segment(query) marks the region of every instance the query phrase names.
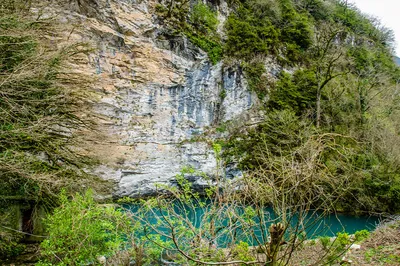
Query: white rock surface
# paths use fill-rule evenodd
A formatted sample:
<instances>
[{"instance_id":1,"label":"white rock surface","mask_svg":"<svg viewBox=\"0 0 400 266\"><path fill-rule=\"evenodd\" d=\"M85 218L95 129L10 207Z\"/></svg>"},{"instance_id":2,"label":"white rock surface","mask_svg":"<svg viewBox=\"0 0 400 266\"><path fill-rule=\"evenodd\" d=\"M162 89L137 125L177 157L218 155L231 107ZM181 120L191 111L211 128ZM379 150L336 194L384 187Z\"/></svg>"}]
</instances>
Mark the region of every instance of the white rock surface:
<instances>
[{"instance_id":1,"label":"white rock surface","mask_svg":"<svg viewBox=\"0 0 400 266\"><path fill-rule=\"evenodd\" d=\"M73 1L54 1L52 6L45 8L48 14L57 14L65 25L75 25L71 31L66 31L68 42L81 41L89 42L96 48L87 61L75 66L75 70L90 74L94 79L93 86L96 90L93 111L99 123L97 134L89 133L84 136L87 142L86 152L96 156L102 164L92 171L105 179L115 180L117 186L115 195L136 197L156 193L155 186L158 183L170 184L183 167L189 165L211 176L215 173L215 156L208 142L193 141L220 123L241 119L252 120L248 112L257 102L257 96L249 91L247 84L239 67L224 67L222 63L212 65L204 52L194 46L184 37L166 37L166 30L156 23L154 9L156 2L147 0L140 1L130 0L81 0L81 7ZM219 10L221 20L225 19L228 13L226 3L222 0ZM227 175L233 177L241 174L237 169L229 168ZM200 176L189 178L200 187L204 184Z\"/></svg>"}]
</instances>

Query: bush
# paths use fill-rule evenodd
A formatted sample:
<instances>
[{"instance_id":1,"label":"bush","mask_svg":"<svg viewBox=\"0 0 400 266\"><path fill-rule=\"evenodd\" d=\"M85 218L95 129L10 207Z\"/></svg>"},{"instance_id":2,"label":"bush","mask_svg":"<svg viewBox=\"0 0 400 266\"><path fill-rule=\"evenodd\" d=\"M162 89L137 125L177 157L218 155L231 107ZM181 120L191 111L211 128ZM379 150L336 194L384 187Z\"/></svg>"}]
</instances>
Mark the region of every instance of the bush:
<instances>
[{"instance_id":1,"label":"bush","mask_svg":"<svg viewBox=\"0 0 400 266\"><path fill-rule=\"evenodd\" d=\"M284 156L290 154L294 149L299 148L301 144L309 133L309 126L301 120L290 110L283 110L281 111L273 111L266 116L264 122L255 128L251 129L245 134L232 136L228 144L225 145L224 156L231 160L239 159L239 166L244 169L249 170L254 170L260 167L270 167L267 165L262 165L260 156L261 146L263 150L265 147L271 155Z\"/></svg>"},{"instance_id":2,"label":"bush","mask_svg":"<svg viewBox=\"0 0 400 266\"><path fill-rule=\"evenodd\" d=\"M350 237L348 233L337 233L337 237L335 241L335 245L337 245L339 247L344 248L348 245L351 244Z\"/></svg>"},{"instance_id":3,"label":"bush","mask_svg":"<svg viewBox=\"0 0 400 266\"><path fill-rule=\"evenodd\" d=\"M19 255L25 250L25 245L18 243L18 238L12 236L9 240L5 237L0 235L0 260L2 259L6 259L18 256Z\"/></svg>"},{"instance_id":4,"label":"bush","mask_svg":"<svg viewBox=\"0 0 400 266\"><path fill-rule=\"evenodd\" d=\"M370 236L370 232L367 230L361 230L356 232L355 233L355 242L359 242L364 240L368 238Z\"/></svg>"},{"instance_id":5,"label":"bush","mask_svg":"<svg viewBox=\"0 0 400 266\"><path fill-rule=\"evenodd\" d=\"M227 28L227 35L228 37L226 47L228 55L234 56L241 57L241 56L249 58L254 55L258 53L267 53L267 47L261 38L257 35L255 27L248 22L240 20L234 16L229 16L226 26Z\"/></svg>"},{"instance_id":6,"label":"bush","mask_svg":"<svg viewBox=\"0 0 400 266\"><path fill-rule=\"evenodd\" d=\"M217 16L216 13L211 10L207 5L200 2L193 6L193 8L191 12L190 19L195 28L200 31L204 33L208 33L209 31L214 32L216 29L218 22Z\"/></svg>"},{"instance_id":7,"label":"bush","mask_svg":"<svg viewBox=\"0 0 400 266\"><path fill-rule=\"evenodd\" d=\"M80 265L95 261L97 256L110 256L114 254L119 250L127 248L127 236L130 232L130 223L127 215L113 206L98 205L93 198L93 192L89 190L83 195L76 194L70 202L64 191L60 196L61 206L55 209L53 214L48 216L45 222L49 237L40 244L43 263L50 263L53 265Z\"/></svg>"},{"instance_id":8,"label":"bush","mask_svg":"<svg viewBox=\"0 0 400 266\"><path fill-rule=\"evenodd\" d=\"M228 55L244 59L250 59L259 54L263 55L268 53L269 49L271 51L274 46L278 41L279 32L268 19L265 19L260 21L255 18L249 10L240 7L237 14L230 15L225 25L227 32L226 51Z\"/></svg>"},{"instance_id":9,"label":"bush","mask_svg":"<svg viewBox=\"0 0 400 266\"><path fill-rule=\"evenodd\" d=\"M223 52L222 49L221 45L216 41L211 39L210 37L199 35L195 33L186 30L185 34L193 44L199 47L207 53L209 58L213 64L215 64L219 61L221 60Z\"/></svg>"},{"instance_id":10,"label":"bush","mask_svg":"<svg viewBox=\"0 0 400 266\"><path fill-rule=\"evenodd\" d=\"M245 242L241 241L231 250L235 259L243 261L252 261L255 259L252 255L249 248L249 244Z\"/></svg>"},{"instance_id":11,"label":"bush","mask_svg":"<svg viewBox=\"0 0 400 266\"><path fill-rule=\"evenodd\" d=\"M298 15L294 18L290 19L293 21L284 29L286 30L282 30L282 40L287 43L292 43L296 44L299 48L300 49L304 50L310 47L312 40L311 41L312 32L310 27L311 25L308 20L307 17Z\"/></svg>"},{"instance_id":12,"label":"bush","mask_svg":"<svg viewBox=\"0 0 400 266\"><path fill-rule=\"evenodd\" d=\"M300 60L301 53L310 47L312 43L312 24L306 15L297 12L294 7L292 1L288 0L281 0L280 2L282 13L282 21L280 26L281 32L281 36L280 41L285 49L286 47L285 54L289 62L296 62Z\"/></svg>"},{"instance_id":13,"label":"bush","mask_svg":"<svg viewBox=\"0 0 400 266\"><path fill-rule=\"evenodd\" d=\"M287 73L282 73L279 80L276 83L270 95L270 100L268 103L268 108L275 110L282 110L286 109L294 111L298 116L305 113L314 107L316 100L316 84L315 75L311 71L307 70L298 70L292 76Z\"/></svg>"},{"instance_id":14,"label":"bush","mask_svg":"<svg viewBox=\"0 0 400 266\"><path fill-rule=\"evenodd\" d=\"M330 249L329 248L331 244L331 238L327 236L323 236L325 237L320 237L319 240L322 246L326 251Z\"/></svg>"},{"instance_id":15,"label":"bush","mask_svg":"<svg viewBox=\"0 0 400 266\"><path fill-rule=\"evenodd\" d=\"M254 12L252 12L257 19L262 20L266 18L267 18L272 21L270 22L276 23L274 22L279 22L281 18L281 12L280 7L278 1L274 0L247 0L246 2L246 6L247 6Z\"/></svg>"},{"instance_id":16,"label":"bush","mask_svg":"<svg viewBox=\"0 0 400 266\"><path fill-rule=\"evenodd\" d=\"M220 38L216 32L218 23L217 14L207 5L201 2L196 3L189 12L189 1L173 1L168 3L172 8L170 9L161 4L156 5L156 13L158 16L172 32L180 34L182 33L196 46L200 48L207 53L212 64L215 64L221 60L223 52Z\"/></svg>"},{"instance_id":17,"label":"bush","mask_svg":"<svg viewBox=\"0 0 400 266\"><path fill-rule=\"evenodd\" d=\"M256 92L259 98L262 99L266 96L268 91L267 86L268 84L266 78L263 78L263 74L266 72L265 65L261 62L253 62L251 63L245 63L243 68L249 85L249 87L252 91Z\"/></svg>"},{"instance_id":18,"label":"bush","mask_svg":"<svg viewBox=\"0 0 400 266\"><path fill-rule=\"evenodd\" d=\"M343 255L346 251L348 247L351 243L349 235L346 233L338 233L336 238L329 247L327 244L326 247L322 241L321 242L325 250L329 251L325 264L330 265L335 264ZM326 241L325 238L324 236L324 241Z\"/></svg>"},{"instance_id":19,"label":"bush","mask_svg":"<svg viewBox=\"0 0 400 266\"><path fill-rule=\"evenodd\" d=\"M317 21L330 19L331 13L328 6L325 2L324 0L302 0L299 6L300 10L300 12L305 11L307 12Z\"/></svg>"}]
</instances>

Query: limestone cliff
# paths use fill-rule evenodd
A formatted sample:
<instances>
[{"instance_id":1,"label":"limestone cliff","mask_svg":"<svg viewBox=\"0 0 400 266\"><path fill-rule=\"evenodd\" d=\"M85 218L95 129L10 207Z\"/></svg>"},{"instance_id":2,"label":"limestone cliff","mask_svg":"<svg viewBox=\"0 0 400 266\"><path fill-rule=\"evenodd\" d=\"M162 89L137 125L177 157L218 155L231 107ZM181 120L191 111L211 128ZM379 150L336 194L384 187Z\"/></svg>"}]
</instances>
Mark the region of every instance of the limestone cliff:
<instances>
[{"instance_id":1,"label":"limestone cliff","mask_svg":"<svg viewBox=\"0 0 400 266\"><path fill-rule=\"evenodd\" d=\"M191 166L211 176L215 173L215 158L210 142L218 133L212 129L223 123L242 120L251 121L255 116L250 114L257 101L257 96L249 90L241 69L237 66L225 66L223 62L213 65L209 60L206 53L192 44L184 36L172 38L168 36L168 30L157 24L157 18L154 14L155 1L111 0L83 0L75 1L54 2L37 10L48 16L55 16L71 29L65 34L68 42L78 41L89 42L95 49L86 62L73 67L77 70L89 74L96 80L93 84L97 94L93 111L98 119L98 133L85 135L87 146L85 150L99 159L100 165L92 171L103 178L115 180L117 184L115 196L129 196L133 197L154 194L155 183L166 183L173 182L174 176L185 166ZM226 4L222 3L217 8L221 25L226 15ZM203 181L199 176L189 177L195 186L201 186ZM231 168L226 174L231 177L241 173Z\"/></svg>"}]
</instances>

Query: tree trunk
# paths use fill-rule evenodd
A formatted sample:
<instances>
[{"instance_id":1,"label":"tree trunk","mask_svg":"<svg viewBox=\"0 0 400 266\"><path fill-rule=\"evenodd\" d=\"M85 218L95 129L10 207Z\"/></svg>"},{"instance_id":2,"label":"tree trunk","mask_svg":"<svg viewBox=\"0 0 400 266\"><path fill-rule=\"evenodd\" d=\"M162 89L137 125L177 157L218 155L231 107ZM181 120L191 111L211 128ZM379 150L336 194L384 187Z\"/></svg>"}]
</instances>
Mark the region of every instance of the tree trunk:
<instances>
[{"instance_id":1,"label":"tree trunk","mask_svg":"<svg viewBox=\"0 0 400 266\"><path fill-rule=\"evenodd\" d=\"M320 127L321 115L321 90L322 89L318 88L317 93L316 110L317 108L316 113L316 127L318 128Z\"/></svg>"},{"instance_id":2,"label":"tree trunk","mask_svg":"<svg viewBox=\"0 0 400 266\"><path fill-rule=\"evenodd\" d=\"M269 229L270 237L270 241L269 246L267 252L268 262L266 265L270 266L274 266L278 265L278 259L277 261L278 256L279 248L285 230L283 224L281 223L277 223L279 224L272 224Z\"/></svg>"}]
</instances>

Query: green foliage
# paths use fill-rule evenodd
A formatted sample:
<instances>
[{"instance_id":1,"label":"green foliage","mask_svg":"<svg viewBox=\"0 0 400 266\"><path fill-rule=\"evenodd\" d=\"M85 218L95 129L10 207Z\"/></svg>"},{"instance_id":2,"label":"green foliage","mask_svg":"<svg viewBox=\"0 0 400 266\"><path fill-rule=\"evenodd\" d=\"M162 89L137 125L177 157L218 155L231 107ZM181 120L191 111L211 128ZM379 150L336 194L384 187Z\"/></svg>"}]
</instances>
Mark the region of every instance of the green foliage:
<instances>
[{"instance_id":1,"label":"green foliage","mask_svg":"<svg viewBox=\"0 0 400 266\"><path fill-rule=\"evenodd\" d=\"M192 43L199 47L207 53L212 63L215 64L221 60L223 52L222 47L218 42L213 40L209 37L202 35L197 34L190 31L185 31L185 34L189 39Z\"/></svg>"},{"instance_id":2,"label":"green foliage","mask_svg":"<svg viewBox=\"0 0 400 266\"><path fill-rule=\"evenodd\" d=\"M361 230L356 232L355 231L354 237L355 235L355 242L360 242L365 240L369 238L370 234L371 233L367 230Z\"/></svg>"},{"instance_id":3,"label":"green foliage","mask_svg":"<svg viewBox=\"0 0 400 266\"><path fill-rule=\"evenodd\" d=\"M234 135L227 144L225 154L230 161L235 156L242 168L254 170L263 166L257 157L260 152L256 147L264 144L273 156L285 156L296 151L301 143L307 140L314 130L311 125L315 118L318 109L323 126L318 129L318 134L337 134L335 140L341 147L332 147L322 154L321 161L325 168L320 174L328 173L338 180L348 180L347 191L341 197L337 204L340 209L350 211L355 210L397 212L400 208L399 202L400 182L399 174L400 164L397 143L400 143L396 134L399 125L397 121L399 106L395 88L399 78L399 68L394 64L391 52L391 32L381 26L379 22L368 19L355 8L342 1L333 1L329 3L317 0L303 0L294 2L289 0L262 2L254 0L234 4L234 11L226 23L227 35L226 54L243 60L242 65L250 88L257 93L260 99L266 99L266 121L242 134ZM281 63L299 66L292 74L282 71L277 81L273 83L266 78L263 56L267 54L275 54L279 51ZM322 33L332 29L338 41L353 40L352 45L335 45L328 49L325 61L314 64L311 60L323 51L321 44L329 40L329 35L318 34L313 44L313 32ZM258 30L263 26L268 26L276 32L275 41L268 43L269 37L261 38ZM270 118L271 111L291 113L297 122L289 123L282 122L290 116L277 116L273 122ZM328 80L319 97L318 88L324 80ZM336 70L332 72L324 72L332 68L332 61ZM267 11L268 7L272 7L273 11ZM275 134L278 130L283 134ZM390 103L384 104L389 99Z\"/></svg>"},{"instance_id":4,"label":"green foliage","mask_svg":"<svg viewBox=\"0 0 400 266\"><path fill-rule=\"evenodd\" d=\"M307 16L303 14L297 13L293 5L291 0L282 0L280 1L282 13L283 28L282 26L281 30L282 34L280 39L289 49L286 50L286 55L290 61L296 62L299 61L301 52L307 49L311 46L312 42L312 31L311 29L312 25Z\"/></svg>"},{"instance_id":5,"label":"green foliage","mask_svg":"<svg viewBox=\"0 0 400 266\"><path fill-rule=\"evenodd\" d=\"M186 19L188 15L189 11L189 2L184 0L169 0L165 2L165 5L161 4L157 4L155 8L156 9L156 13L162 20L166 25L175 28L173 29L178 29L183 30L186 26Z\"/></svg>"},{"instance_id":6,"label":"green foliage","mask_svg":"<svg viewBox=\"0 0 400 266\"><path fill-rule=\"evenodd\" d=\"M216 29L218 22L217 16L215 12L211 10L209 6L200 2L194 5L189 15L189 20L190 24L186 24L183 30L185 34L193 44L199 47L207 53L212 63L215 64L221 60L223 52L222 46L220 42L219 37L216 33Z\"/></svg>"},{"instance_id":7,"label":"green foliage","mask_svg":"<svg viewBox=\"0 0 400 266\"><path fill-rule=\"evenodd\" d=\"M267 87L268 83L266 79L263 75L266 72L265 67L263 63L255 61L255 62L248 63L244 63L244 66L243 66L247 81L248 81L249 87L252 91L256 92L259 98L262 99L266 96L268 91Z\"/></svg>"},{"instance_id":8,"label":"green foliage","mask_svg":"<svg viewBox=\"0 0 400 266\"><path fill-rule=\"evenodd\" d=\"M217 27L218 21L216 13L211 10L208 5L204 4L200 2L193 6L190 16L190 19L194 27L199 31L205 33L211 32L215 32Z\"/></svg>"},{"instance_id":9,"label":"green foliage","mask_svg":"<svg viewBox=\"0 0 400 266\"><path fill-rule=\"evenodd\" d=\"M327 157L325 162L328 168L337 176L352 176L348 183L348 190L341 200L340 204L342 209L349 211L359 210L372 211L396 212L400 207L397 202L398 198L397 192L399 185L399 176L396 170L389 167L391 163L379 157L377 153L370 150L367 146L361 145L351 147L348 143L348 149L347 156L339 163L335 158Z\"/></svg>"},{"instance_id":10,"label":"green foliage","mask_svg":"<svg viewBox=\"0 0 400 266\"><path fill-rule=\"evenodd\" d=\"M332 241L330 237L326 236L318 238L323 248L327 253L325 260L326 265L331 265L337 262L342 256L348 248L351 243L350 238L350 236L346 233L338 233L335 239Z\"/></svg>"},{"instance_id":11,"label":"green foliage","mask_svg":"<svg viewBox=\"0 0 400 266\"><path fill-rule=\"evenodd\" d=\"M400 181L399 177L397 173L388 173L382 168L383 172L378 171L371 171L372 175L367 176L364 180L363 186L360 189L359 194L366 193L373 201L369 201L360 195L362 202L366 205L365 209L374 209L373 204L376 204L376 209L377 207L381 210L389 212L395 212L400 209L400 205L398 200L400 199ZM394 177L393 174L397 174Z\"/></svg>"},{"instance_id":12,"label":"green foliage","mask_svg":"<svg viewBox=\"0 0 400 266\"><path fill-rule=\"evenodd\" d=\"M5 259L18 256L19 255L25 250L25 245L18 243L14 241L10 242L2 240L0 240L0 248L1 256L0 258Z\"/></svg>"},{"instance_id":13,"label":"green foliage","mask_svg":"<svg viewBox=\"0 0 400 266\"><path fill-rule=\"evenodd\" d=\"M300 12L306 12L310 14L316 21L327 20L329 20L331 16L331 13L328 6L325 1L321 0L303 0L296 6L298 7Z\"/></svg>"},{"instance_id":14,"label":"green foliage","mask_svg":"<svg viewBox=\"0 0 400 266\"><path fill-rule=\"evenodd\" d=\"M263 2L254 0L246 2L238 8L234 14L230 15L225 25L227 32L226 51L228 55L248 60L258 55L275 54L280 47L282 49L289 62L296 62L300 60L300 56L303 51L309 48L312 42L311 35L312 37L311 23L306 15L299 13L295 10L291 1L267 1Z\"/></svg>"},{"instance_id":15,"label":"green foliage","mask_svg":"<svg viewBox=\"0 0 400 266\"><path fill-rule=\"evenodd\" d=\"M371 78L371 76L365 76L377 73L387 73L393 75L397 68L393 59L392 55L384 48L380 46L373 47L369 47L366 45L361 45L359 46L350 48L349 51L350 56L354 59L354 63L352 71L358 74L362 74L361 78ZM371 71L375 69L375 73Z\"/></svg>"},{"instance_id":16,"label":"green foliage","mask_svg":"<svg viewBox=\"0 0 400 266\"><path fill-rule=\"evenodd\" d=\"M337 233L337 238L336 236L335 244L342 248L344 248L350 244L351 244L350 237L348 233Z\"/></svg>"},{"instance_id":17,"label":"green foliage","mask_svg":"<svg viewBox=\"0 0 400 266\"><path fill-rule=\"evenodd\" d=\"M379 155L379 151L372 149L369 145L357 143L349 138L341 140L337 139L346 148L341 151L341 156L337 153L325 153L324 158L324 163L328 170L337 178L348 178L347 189L346 193L342 196L339 204L340 209L351 212L355 210L372 211L397 212L399 206L397 203L397 197L395 192L399 183L399 177L396 168L392 168L393 164L387 160L384 156Z\"/></svg>"},{"instance_id":18,"label":"green foliage","mask_svg":"<svg viewBox=\"0 0 400 266\"><path fill-rule=\"evenodd\" d=\"M16 236L10 235L6 236L2 234L0 238L0 260L3 259L5 260L11 258L15 257L21 254L25 249L25 245L20 243L19 244L19 240L20 236Z\"/></svg>"},{"instance_id":19,"label":"green foliage","mask_svg":"<svg viewBox=\"0 0 400 266\"><path fill-rule=\"evenodd\" d=\"M282 16L279 1L273 0L247 0L249 1L245 1L244 7L251 10L255 18L262 20L262 19L267 18L272 22L274 23L278 23L282 18Z\"/></svg>"},{"instance_id":20,"label":"green foliage","mask_svg":"<svg viewBox=\"0 0 400 266\"><path fill-rule=\"evenodd\" d=\"M126 236L130 234L130 223L128 217L114 206L100 205L95 202L93 198L93 192L89 189L84 195L76 194L70 201L64 191L60 196L60 206L54 210L53 214L49 215L45 221L47 228L48 238L41 243L41 254L44 262L54 265L80 265L95 261L97 256L110 256L118 251L127 248Z\"/></svg>"},{"instance_id":21,"label":"green foliage","mask_svg":"<svg viewBox=\"0 0 400 266\"><path fill-rule=\"evenodd\" d=\"M225 88L221 88L220 94L219 95L221 102L226 98L227 94L227 92Z\"/></svg>"},{"instance_id":22,"label":"green foliage","mask_svg":"<svg viewBox=\"0 0 400 266\"><path fill-rule=\"evenodd\" d=\"M213 146L214 153L218 156L221 152L222 148L220 144L216 143L214 143Z\"/></svg>"},{"instance_id":23,"label":"green foliage","mask_svg":"<svg viewBox=\"0 0 400 266\"><path fill-rule=\"evenodd\" d=\"M266 17L264 20L258 20L252 15L251 11L244 8L238 8L237 14L233 14L229 16L225 25L227 33L227 39L225 48L228 55L233 57L237 57L243 59L250 59L257 55L266 55L270 49L270 52L278 41L279 32Z\"/></svg>"},{"instance_id":24,"label":"green foliage","mask_svg":"<svg viewBox=\"0 0 400 266\"><path fill-rule=\"evenodd\" d=\"M340 22L354 31L361 30L365 27L368 26L363 23L367 21L362 21L363 18L360 13L355 7L350 4L349 4L344 1L336 1L333 17L338 22Z\"/></svg>"},{"instance_id":25,"label":"green foliage","mask_svg":"<svg viewBox=\"0 0 400 266\"><path fill-rule=\"evenodd\" d=\"M309 133L308 125L302 121L290 110L284 110L282 111L274 111L267 115L264 122L253 129L248 131L246 135L232 136L230 140L226 145L224 155L227 158L240 158L240 166L245 169L255 169L262 166L258 157L260 154L260 149L267 149L273 155L286 155L294 149L299 147Z\"/></svg>"},{"instance_id":26,"label":"green foliage","mask_svg":"<svg viewBox=\"0 0 400 266\"><path fill-rule=\"evenodd\" d=\"M316 88L317 86L314 73L309 70L297 70L292 76L287 73L282 73L279 80L278 80L270 94L270 99L268 103L269 108L277 110L282 110L287 109L292 111L299 115L309 112L314 108L316 100Z\"/></svg>"},{"instance_id":27,"label":"green foliage","mask_svg":"<svg viewBox=\"0 0 400 266\"><path fill-rule=\"evenodd\" d=\"M329 248L331 244L331 238L327 236L322 236L324 237L320 237L319 240L322 246L326 251L330 249Z\"/></svg>"},{"instance_id":28,"label":"green foliage","mask_svg":"<svg viewBox=\"0 0 400 266\"><path fill-rule=\"evenodd\" d=\"M395 255L395 250L398 250L398 245L390 245L386 246L379 246L375 248L371 248L366 251L364 255L366 262L373 264L379 263L381 265L398 265L400 262L400 255L396 254Z\"/></svg>"},{"instance_id":29,"label":"green foliage","mask_svg":"<svg viewBox=\"0 0 400 266\"><path fill-rule=\"evenodd\" d=\"M217 127L216 126L216 131L220 133L223 133L227 131L227 125L224 123L222 124Z\"/></svg>"},{"instance_id":30,"label":"green foliage","mask_svg":"<svg viewBox=\"0 0 400 266\"><path fill-rule=\"evenodd\" d=\"M28 57L32 56L35 52L37 44L33 39L28 36L20 36L0 36L0 52L2 55L0 59L0 72L9 72L16 68L24 60ZM24 24L21 21L19 25L16 21L16 25L8 24L9 20L8 22L2 20L7 18L0 18L0 27L7 27L14 26L21 31L25 28L20 24ZM13 17L8 17L10 20L17 20L17 18Z\"/></svg>"},{"instance_id":31,"label":"green foliage","mask_svg":"<svg viewBox=\"0 0 400 266\"><path fill-rule=\"evenodd\" d=\"M245 242L241 241L231 250L235 259L240 260L246 262L255 260L254 256L252 256L250 251L249 248L249 244Z\"/></svg>"},{"instance_id":32,"label":"green foliage","mask_svg":"<svg viewBox=\"0 0 400 266\"><path fill-rule=\"evenodd\" d=\"M394 40L394 36L392 31L382 26L379 21L370 19L364 15L352 4L345 1L334 1L334 7L332 16L333 20L340 23L350 29L352 33L357 35L366 37L371 40L377 45L382 45L389 48L393 46Z\"/></svg>"},{"instance_id":33,"label":"green foliage","mask_svg":"<svg viewBox=\"0 0 400 266\"><path fill-rule=\"evenodd\" d=\"M188 1L176 1L172 0L168 2L166 6L160 4L156 6L157 14L166 25L170 29L174 32L182 33L195 45L205 51L208 55L212 63L215 64L221 60L223 51L220 39L216 31L218 21L216 13L207 5L200 2L193 6L190 12L189 11Z\"/></svg>"},{"instance_id":34,"label":"green foliage","mask_svg":"<svg viewBox=\"0 0 400 266\"><path fill-rule=\"evenodd\" d=\"M308 19L306 15L298 13L294 8L291 1L260 1L252 0L240 5L228 18L225 25L227 36L225 47L225 52L228 56L244 60L243 68L245 72L250 88L257 93L260 99L264 99L268 91L268 81L264 78L265 68L262 60L254 60L254 58L262 58L267 55L276 55L281 51L285 58L280 58L281 62L285 62L291 64L302 61L303 52L309 48L312 42L311 38L312 34L311 28L312 24Z\"/></svg>"}]
</instances>

